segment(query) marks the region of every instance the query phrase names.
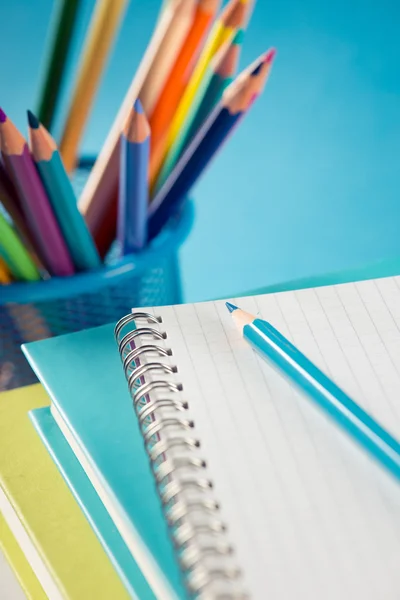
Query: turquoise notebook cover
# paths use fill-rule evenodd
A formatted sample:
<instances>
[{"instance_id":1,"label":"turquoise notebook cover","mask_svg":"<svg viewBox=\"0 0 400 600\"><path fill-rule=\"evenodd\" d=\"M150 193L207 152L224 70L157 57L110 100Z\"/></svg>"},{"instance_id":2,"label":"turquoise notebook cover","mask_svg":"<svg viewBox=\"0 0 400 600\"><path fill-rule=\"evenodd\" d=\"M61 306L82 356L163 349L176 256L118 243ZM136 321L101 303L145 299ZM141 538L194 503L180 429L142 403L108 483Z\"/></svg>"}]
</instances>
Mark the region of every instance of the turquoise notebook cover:
<instances>
[{"instance_id":1,"label":"turquoise notebook cover","mask_svg":"<svg viewBox=\"0 0 400 600\"><path fill-rule=\"evenodd\" d=\"M114 323L96 328L27 344L22 348L32 367L45 388L70 433L116 509L118 518L118 529L143 573L158 596L164 598L186 598L178 566L146 453L143 440L133 408L113 334Z\"/></svg>"},{"instance_id":2,"label":"turquoise notebook cover","mask_svg":"<svg viewBox=\"0 0 400 600\"><path fill-rule=\"evenodd\" d=\"M92 485L53 418L49 407L31 410L29 416L36 430L54 462L64 478L69 488L96 534L104 549L132 598L142 600L156 600L154 595L142 573L132 556Z\"/></svg>"}]
</instances>

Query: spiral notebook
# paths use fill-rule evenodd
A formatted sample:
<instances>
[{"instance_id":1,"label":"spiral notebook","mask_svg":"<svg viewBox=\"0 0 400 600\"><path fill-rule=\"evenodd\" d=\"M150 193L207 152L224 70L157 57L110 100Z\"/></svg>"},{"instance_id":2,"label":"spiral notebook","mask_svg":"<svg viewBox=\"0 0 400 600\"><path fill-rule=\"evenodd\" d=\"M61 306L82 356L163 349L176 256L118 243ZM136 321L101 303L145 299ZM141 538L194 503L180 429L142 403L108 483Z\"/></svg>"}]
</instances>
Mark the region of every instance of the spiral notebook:
<instances>
[{"instance_id":1,"label":"spiral notebook","mask_svg":"<svg viewBox=\"0 0 400 600\"><path fill-rule=\"evenodd\" d=\"M189 591L210 598L300 599L365 600L398 600L400 585L400 486L327 418L252 352L236 331L223 302L134 310L121 331L122 337L132 330L121 356L133 399L128 401L111 326L28 345L24 351L52 397L54 414L102 487L114 502L114 516L119 512L121 533L129 523L139 531L137 506L129 505L142 482L133 480L130 472L136 457L128 439L140 430L153 468L144 474L146 504L157 496L164 527L154 506L160 541L164 545L167 525L172 542L163 546L164 556L146 537L129 547L138 555L146 553L148 578L160 598L186 597L176 585L176 568ZM267 319L391 431L400 438L400 277L391 278L230 300L246 310ZM150 497L149 476L153 478L159 494ZM112 489L112 471L119 465L118 484ZM174 558L175 569L170 570L169 551ZM80 403L72 396L81 387ZM136 422L130 418L135 404Z\"/></svg>"}]
</instances>

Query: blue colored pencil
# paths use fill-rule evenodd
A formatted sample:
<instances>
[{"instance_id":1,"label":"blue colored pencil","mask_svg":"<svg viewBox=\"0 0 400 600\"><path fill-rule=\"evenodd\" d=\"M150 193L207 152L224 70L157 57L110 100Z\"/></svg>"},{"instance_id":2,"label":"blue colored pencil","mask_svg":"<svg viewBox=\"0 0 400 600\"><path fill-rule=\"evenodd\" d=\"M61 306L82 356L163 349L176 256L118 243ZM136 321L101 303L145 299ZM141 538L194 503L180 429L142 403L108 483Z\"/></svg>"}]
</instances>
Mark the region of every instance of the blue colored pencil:
<instances>
[{"instance_id":1,"label":"blue colored pencil","mask_svg":"<svg viewBox=\"0 0 400 600\"><path fill-rule=\"evenodd\" d=\"M150 140L150 127L139 99L137 99L130 113L121 137L121 151L117 235L123 255L142 250L147 241L148 180Z\"/></svg>"},{"instance_id":2,"label":"blue colored pencil","mask_svg":"<svg viewBox=\"0 0 400 600\"><path fill-rule=\"evenodd\" d=\"M356 441L393 474L396 478L400 480L400 443L329 378L276 329L270 323L250 315L227 301L226 305L244 338L256 352L275 366L324 410Z\"/></svg>"},{"instance_id":3,"label":"blue colored pencil","mask_svg":"<svg viewBox=\"0 0 400 600\"><path fill-rule=\"evenodd\" d=\"M77 206L77 201L69 178L65 170L55 142L48 132L32 112L28 111L29 132L32 155L60 228L74 265L79 272L97 268L102 264L92 237Z\"/></svg>"},{"instance_id":4,"label":"blue colored pencil","mask_svg":"<svg viewBox=\"0 0 400 600\"><path fill-rule=\"evenodd\" d=\"M153 239L161 230L172 214L178 213L189 191L234 127L245 114L255 97L259 95L268 75L275 52L272 50L260 57L252 66L239 76L226 90L221 100L212 112L181 157L165 183L155 195L149 206L149 239Z\"/></svg>"}]
</instances>

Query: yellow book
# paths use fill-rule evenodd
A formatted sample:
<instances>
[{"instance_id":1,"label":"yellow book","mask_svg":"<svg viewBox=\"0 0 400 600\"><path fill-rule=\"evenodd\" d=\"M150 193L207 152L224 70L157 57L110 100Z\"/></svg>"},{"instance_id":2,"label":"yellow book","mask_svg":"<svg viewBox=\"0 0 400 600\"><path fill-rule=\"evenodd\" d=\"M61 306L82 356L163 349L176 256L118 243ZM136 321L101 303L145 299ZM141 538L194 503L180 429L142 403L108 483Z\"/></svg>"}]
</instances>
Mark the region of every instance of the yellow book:
<instances>
[{"instance_id":1,"label":"yellow book","mask_svg":"<svg viewBox=\"0 0 400 600\"><path fill-rule=\"evenodd\" d=\"M37 435L27 415L29 410L49 405L49 399L40 384L0 393L0 508L9 528L22 548L44 591L50 599L69 600L127 600L129 596L91 528ZM42 600L43 594L37 585L38 592L30 595L35 600ZM34 579L31 572L25 581Z\"/></svg>"},{"instance_id":2,"label":"yellow book","mask_svg":"<svg viewBox=\"0 0 400 600\"><path fill-rule=\"evenodd\" d=\"M3 552L28 600L48 600L39 582L20 547L2 515L0 513L0 548Z\"/></svg>"}]
</instances>

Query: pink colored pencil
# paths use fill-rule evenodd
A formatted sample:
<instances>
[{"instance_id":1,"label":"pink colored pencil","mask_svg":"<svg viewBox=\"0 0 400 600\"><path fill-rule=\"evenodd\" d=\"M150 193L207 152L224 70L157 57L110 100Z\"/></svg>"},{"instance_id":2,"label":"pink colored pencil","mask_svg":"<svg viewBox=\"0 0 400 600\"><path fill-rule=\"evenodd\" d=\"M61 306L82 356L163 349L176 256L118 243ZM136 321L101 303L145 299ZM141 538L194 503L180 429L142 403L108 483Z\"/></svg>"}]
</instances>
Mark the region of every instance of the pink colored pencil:
<instances>
[{"instance_id":1,"label":"pink colored pencil","mask_svg":"<svg viewBox=\"0 0 400 600\"><path fill-rule=\"evenodd\" d=\"M33 161L26 141L4 112L0 108L0 136L2 153L6 159L9 172L18 194L24 214L30 227L42 260L51 275L64 276L73 275L74 271L73 264L42 184Z\"/></svg>"}]
</instances>

